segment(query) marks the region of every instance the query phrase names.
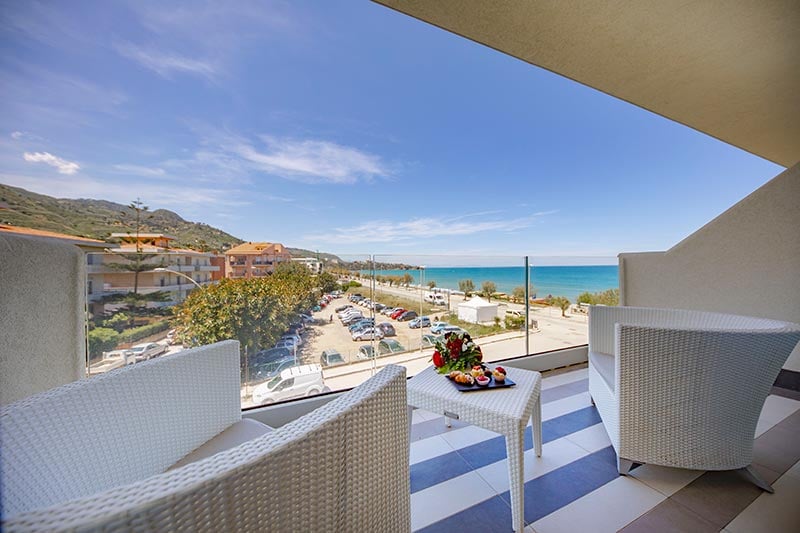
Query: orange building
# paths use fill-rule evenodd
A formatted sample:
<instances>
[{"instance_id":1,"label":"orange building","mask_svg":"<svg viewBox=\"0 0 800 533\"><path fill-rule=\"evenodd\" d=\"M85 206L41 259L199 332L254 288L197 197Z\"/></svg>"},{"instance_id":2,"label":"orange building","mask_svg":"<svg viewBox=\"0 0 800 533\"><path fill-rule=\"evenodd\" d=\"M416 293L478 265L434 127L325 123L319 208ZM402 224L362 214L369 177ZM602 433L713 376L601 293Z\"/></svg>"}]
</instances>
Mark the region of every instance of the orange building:
<instances>
[{"instance_id":1,"label":"orange building","mask_svg":"<svg viewBox=\"0 0 800 533\"><path fill-rule=\"evenodd\" d=\"M248 278L268 275L273 272L278 264L291 261L291 256L283 245L279 243L255 242L249 242L233 247L225 252L226 259L225 264L225 276L229 278Z\"/></svg>"}]
</instances>

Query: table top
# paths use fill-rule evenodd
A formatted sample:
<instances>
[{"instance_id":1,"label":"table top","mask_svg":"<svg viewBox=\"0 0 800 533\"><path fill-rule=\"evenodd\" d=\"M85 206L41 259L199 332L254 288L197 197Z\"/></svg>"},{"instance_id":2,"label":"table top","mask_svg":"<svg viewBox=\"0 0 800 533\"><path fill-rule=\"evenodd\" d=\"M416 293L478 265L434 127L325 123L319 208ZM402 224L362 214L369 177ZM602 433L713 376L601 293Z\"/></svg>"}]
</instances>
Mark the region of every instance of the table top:
<instances>
[{"instance_id":1,"label":"table top","mask_svg":"<svg viewBox=\"0 0 800 533\"><path fill-rule=\"evenodd\" d=\"M520 423L526 424L541 390L541 373L508 367L508 377L517 384L513 387L467 392L456 390L444 375L437 373L433 367L429 367L407 381L408 404L440 414L446 411L459 415L460 419L503 434L510 428L517 428Z\"/></svg>"}]
</instances>

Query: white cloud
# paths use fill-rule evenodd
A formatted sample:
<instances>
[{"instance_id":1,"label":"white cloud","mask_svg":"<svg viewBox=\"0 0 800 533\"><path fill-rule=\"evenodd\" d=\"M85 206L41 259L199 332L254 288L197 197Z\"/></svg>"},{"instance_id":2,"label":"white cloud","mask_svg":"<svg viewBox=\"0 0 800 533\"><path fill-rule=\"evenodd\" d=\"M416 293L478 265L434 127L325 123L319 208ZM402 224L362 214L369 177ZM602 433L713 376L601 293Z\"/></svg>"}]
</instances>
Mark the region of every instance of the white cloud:
<instances>
[{"instance_id":1,"label":"white cloud","mask_svg":"<svg viewBox=\"0 0 800 533\"><path fill-rule=\"evenodd\" d=\"M77 173L80 168L79 164L62 159L47 152L32 152L34 153L25 152L23 155L25 161L37 163L43 163L55 167L59 173L70 175Z\"/></svg>"},{"instance_id":2,"label":"white cloud","mask_svg":"<svg viewBox=\"0 0 800 533\"><path fill-rule=\"evenodd\" d=\"M137 165L123 164L117 164L112 167L122 173L143 176L164 176L165 173L164 169L156 167L149 167Z\"/></svg>"},{"instance_id":3,"label":"white cloud","mask_svg":"<svg viewBox=\"0 0 800 533\"><path fill-rule=\"evenodd\" d=\"M226 147L231 151L249 163L253 168L288 179L313 183L353 184L361 179L367 180L376 177L388 176L389 173L379 156L362 151L356 148L340 145L329 141L280 139L269 137L262 137L267 149L260 151L249 143L240 141Z\"/></svg>"},{"instance_id":4,"label":"white cloud","mask_svg":"<svg viewBox=\"0 0 800 533\"><path fill-rule=\"evenodd\" d=\"M18 131L13 131L10 136L14 139L17 140L21 139L25 136L24 132Z\"/></svg>"},{"instance_id":5,"label":"white cloud","mask_svg":"<svg viewBox=\"0 0 800 533\"><path fill-rule=\"evenodd\" d=\"M218 72L217 67L208 60L202 60L142 47L129 43L123 43L115 46L119 53L166 78L170 78L171 74L175 72L199 75L212 79Z\"/></svg>"},{"instance_id":6,"label":"white cloud","mask_svg":"<svg viewBox=\"0 0 800 533\"><path fill-rule=\"evenodd\" d=\"M543 216L554 213L553 211L535 213L528 216L511 219L475 220L484 213L477 213L452 217L424 217L398 222L383 220L371 221L351 227L335 228L332 232L305 236L305 242L328 242L346 244L385 242L395 242L405 240L415 240L466 235L490 231L507 231L520 229L531 226L535 220Z\"/></svg>"},{"instance_id":7,"label":"white cloud","mask_svg":"<svg viewBox=\"0 0 800 533\"><path fill-rule=\"evenodd\" d=\"M207 217L211 208L215 214L222 208L234 208L250 205L250 201L242 191L235 189L208 188L195 186L187 187L185 182L172 183L161 180L144 181L136 183L135 187L126 181L117 182L84 175L79 175L68 181L53 178L15 174L0 174L0 182L58 198L90 198L107 200L127 204L138 195L147 199L151 208L164 207L179 210L181 214L188 212L200 216Z\"/></svg>"}]
</instances>

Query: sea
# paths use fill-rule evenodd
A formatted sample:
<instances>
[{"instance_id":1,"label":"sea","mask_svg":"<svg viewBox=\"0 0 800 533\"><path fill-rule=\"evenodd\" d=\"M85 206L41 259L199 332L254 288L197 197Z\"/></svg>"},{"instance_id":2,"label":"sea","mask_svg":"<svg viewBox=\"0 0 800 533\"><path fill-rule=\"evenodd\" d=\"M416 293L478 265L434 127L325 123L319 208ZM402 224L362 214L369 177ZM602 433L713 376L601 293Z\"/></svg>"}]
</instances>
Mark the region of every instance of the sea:
<instances>
[{"instance_id":1,"label":"sea","mask_svg":"<svg viewBox=\"0 0 800 533\"><path fill-rule=\"evenodd\" d=\"M534 294L539 298L551 296L564 296L574 303L580 294L587 291L593 293L618 288L618 265L596 265L594 266L542 266L530 267L530 277ZM426 285L433 280L438 288L457 289L459 281L471 279L477 291L485 280L495 282L497 292L511 293L515 287L524 287L524 266L516 267L429 267L422 270L376 270L376 275L388 276L393 275L402 276L408 272L414 279L413 284L419 284L422 277L422 285ZM361 273L368 274L368 270Z\"/></svg>"}]
</instances>

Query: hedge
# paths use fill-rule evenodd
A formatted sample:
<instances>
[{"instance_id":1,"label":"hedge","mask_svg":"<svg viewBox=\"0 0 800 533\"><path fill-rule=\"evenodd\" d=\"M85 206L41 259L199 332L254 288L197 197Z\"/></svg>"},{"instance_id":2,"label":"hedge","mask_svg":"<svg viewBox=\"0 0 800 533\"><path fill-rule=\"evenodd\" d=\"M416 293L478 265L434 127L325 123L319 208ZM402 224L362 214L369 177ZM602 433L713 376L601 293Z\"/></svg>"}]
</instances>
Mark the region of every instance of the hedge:
<instances>
[{"instance_id":1,"label":"hedge","mask_svg":"<svg viewBox=\"0 0 800 533\"><path fill-rule=\"evenodd\" d=\"M120 339L120 334L116 331L113 328L94 328L88 332L88 344L90 357L95 358L101 356L103 352L110 351L116 347Z\"/></svg>"},{"instance_id":2,"label":"hedge","mask_svg":"<svg viewBox=\"0 0 800 533\"><path fill-rule=\"evenodd\" d=\"M123 331L120 336L120 342L127 343L131 343L150 336L156 333L169 329L170 325L169 321L165 320L163 321L155 322L150 324L129 329Z\"/></svg>"}]
</instances>

